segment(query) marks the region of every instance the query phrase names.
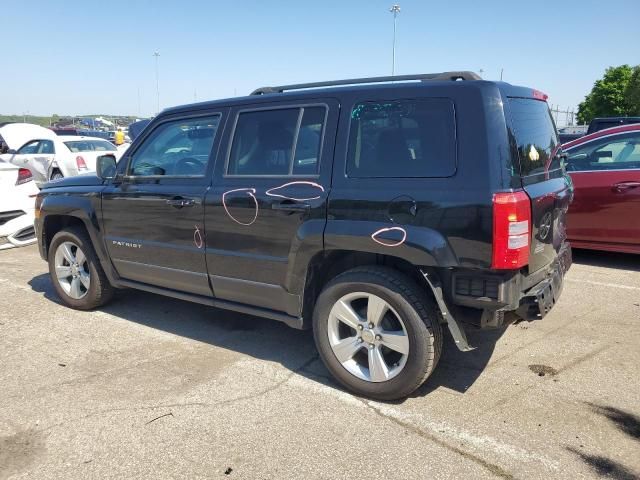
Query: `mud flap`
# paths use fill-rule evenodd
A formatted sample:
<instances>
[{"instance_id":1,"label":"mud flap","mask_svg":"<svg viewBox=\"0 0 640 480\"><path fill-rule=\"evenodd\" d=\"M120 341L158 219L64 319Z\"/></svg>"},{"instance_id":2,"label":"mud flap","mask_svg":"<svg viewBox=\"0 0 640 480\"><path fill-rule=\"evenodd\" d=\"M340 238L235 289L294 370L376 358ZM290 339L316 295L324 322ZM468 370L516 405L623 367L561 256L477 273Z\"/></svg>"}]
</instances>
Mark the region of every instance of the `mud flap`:
<instances>
[{"instance_id":1,"label":"mud flap","mask_svg":"<svg viewBox=\"0 0 640 480\"><path fill-rule=\"evenodd\" d=\"M437 303L445 320L456 345L460 351L467 352L475 349L475 347L469 346L464 329L458 320L456 320L450 312L443 297L441 283L437 278L421 270L421 272L432 290Z\"/></svg>"}]
</instances>

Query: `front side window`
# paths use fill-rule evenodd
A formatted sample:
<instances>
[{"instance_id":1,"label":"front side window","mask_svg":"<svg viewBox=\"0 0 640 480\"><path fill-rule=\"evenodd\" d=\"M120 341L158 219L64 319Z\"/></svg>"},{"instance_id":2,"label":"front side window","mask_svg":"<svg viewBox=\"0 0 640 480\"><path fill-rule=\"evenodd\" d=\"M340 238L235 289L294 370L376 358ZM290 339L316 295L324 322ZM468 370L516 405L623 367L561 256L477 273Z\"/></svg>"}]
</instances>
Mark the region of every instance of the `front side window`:
<instances>
[{"instance_id":1,"label":"front side window","mask_svg":"<svg viewBox=\"0 0 640 480\"><path fill-rule=\"evenodd\" d=\"M129 175L136 176L203 176L206 171L215 137L219 125L220 115L208 117L169 121L159 125L133 154L129 168Z\"/></svg>"},{"instance_id":2,"label":"front side window","mask_svg":"<svg viewBox=\"0 0 640 480\"><path fill-rule=\"evenodd\" d=\"M569 150L566 162L567 171L588 171L611 170L640 169L640 132L636 132L632 134L621 135L613 139L609 138L591 142L586 144Z\"/></svg>"},{"instance_id":3,"label":"front side window","mask_svg":"<svg viewBox=\"0 0 640 480\"><path fill-rule=\"evenodd\" d=\"M352 110L347 161L347 176L354 178L432 177L448 177L455 173L456 161L455 115L453 103L450 99L433 98L425 99L371 102L356 104Z\"/></svg>"},{"instance_id":4,"label":"front side window","mask_svg":"<svg viewBox=\"0 0 640 480\"><path fill-rule=\"evenodd\" d=\"M17 153L20 154L24 155L31 154L37 154L40 142L40 141L36 140L28 143L24 145L19 149Z\"/></svg>"},{"instance_id":5,"label":"front side window","mask_svg":"<svg viewBox=\"0 0 640 480\"><path fill-rule=\"evenodd\" d=\"M242 112L238 115L226 173L233 176L261 176L316 175L318 171L326 108L321 106Z\"/></svg>"}]
</instances>

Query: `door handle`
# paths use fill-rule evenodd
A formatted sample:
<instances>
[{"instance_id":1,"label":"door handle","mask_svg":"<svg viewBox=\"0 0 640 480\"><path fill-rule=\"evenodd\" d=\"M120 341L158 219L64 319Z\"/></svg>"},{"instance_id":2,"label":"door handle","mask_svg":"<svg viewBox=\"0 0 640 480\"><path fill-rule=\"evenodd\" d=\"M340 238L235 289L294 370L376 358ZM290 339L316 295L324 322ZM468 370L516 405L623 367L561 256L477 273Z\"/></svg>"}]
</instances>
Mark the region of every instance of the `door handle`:
<instances>
[{"instance_id":1,"label":"door handle","mask_svg":"<svg viewBox=\"0 0 640 480\"><path fill-rule=\"evenodd\" d=\"M194 206L196 202L195 201L194 199L176 198L172 198L174 199L168 199L166 200L166 204L172 206L176 208L189 207Z\"/></svg>"},{"instance_id":2,"label":"door handle","mask_svg":"<svg viewBox=\"0 0 640 480\"><path fill-rule=\"evenodd\" d=\"M306 212L310 210L310 205L303 203L297 203L286 200L278 203L272 203L271 207L273 210L295 212Z\"/></svg>"},{"instance_id":3,"label":"door handle","mask_svg":"<svg viewBox=\"0 0 640 480\"><path fill-rule=\"evenodd\" d=\"M625 181L627 182L623 182L617 183L612 186L612 190L617 193L623 193L627 191L627 190L634 189L640 187L640 182L632 181Z\"/></svg>"}]
</instances>

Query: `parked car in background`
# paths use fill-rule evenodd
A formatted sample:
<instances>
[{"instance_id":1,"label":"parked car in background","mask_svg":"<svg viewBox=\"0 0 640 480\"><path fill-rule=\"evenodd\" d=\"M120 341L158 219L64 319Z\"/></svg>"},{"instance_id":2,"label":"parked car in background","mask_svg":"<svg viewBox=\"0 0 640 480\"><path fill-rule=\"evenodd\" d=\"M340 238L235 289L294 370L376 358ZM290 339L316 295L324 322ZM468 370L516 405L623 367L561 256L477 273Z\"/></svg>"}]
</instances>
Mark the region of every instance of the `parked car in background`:
<instances>
[{"instance_id":1,"label":"parked car in background","mask_svg":"<svg viewBox=\"0 0 640 480\"><path fill-rule=\"evenodd\" d=\"M80 136L56 136L52 139L36 139L29 141L16 150L12 150L0 157L19 167L28 168L33 175L35 182L39 185L48 181L95 171L96 159L100 155L111 153L118 159L122 153L111 143L101 138Z\"/></svg>"},{"instance_id":2,"label":"parked car in background","mask_svg":"<svg viewBox=\"0 0 640 480\"><path fill-rule=\"evenodd\" d=\"M640 253L640 124L632 124L599 131L563 145L567 155L565 163L567 172L573 180L575 195L569 210L567 224L569 239L573 247L633 253Z\"/></svg>"},{"instance_id":3,"label":"parked car in background","mask_svg":"<svg viewBox=\"0 0 640 480\"><path fill-rule=\"evenodd\" d=\"M143 131L146 127L150 123L152 119L144 119L131 123L128 127L128 135L133 142Z\"/></svg>"},{"instance_id":4,"label":"parked car in background","mask_svg":"<svg viewBox=\"0 0 640 480\"><path fill-rule=\"evenodd\" d=\"M587 133L588 134L594 133L605 129L612 128L618 126L640 123L640 117L604 117L600 118L596 118L591 121L588 128Z\"/></svg>"},{"instance_id":5,"label":"parked car in background","mask_svg":"<svg viewBox=\"0 0 640 480\"><path fill-rule=\"evenodd\" d=\"M581 137L585 135L588 127L585 125L572 125L558 128L558 132L561 144L563 144Z\"/></svg>"},{"instance_id":6,"label":"parked car in background","mask_svg":"<svg viewBox=\"0 0 640 480\"><path fill-rule=\"evenodd\" d=\"M55 127L50 129L60 136L88 136L102 138L109 141L109 132L107 131L92 130L73 128L69 128L65 127L57 128Z\"/></svg>"},{"instance_id":7,"label":"parked car in background","mask_svg":"<svg viewBox=\"0 0 640 480\"><path fill-rule=\"evenodd\" d=\"M0 135L3 145L5 145L4 151L0 151L0 153L6 153L9 149L17 150L26 143L31 140L38 139L54 139L58 137L54 132L47 128L42 127L38 125L26 123L6 123L0 127Z\"/></svg>"},{"instance_id":8,"label":"parked car in background","mask_svg":"<svg viewBox=\"0 0 640 480\"><path fill-rule=\"evenodd\" d=\"M31 244L36 241L34 226L34 211L35 197L39 191L34 182L31 172L27 169L18 167L7 162L0 160L0 250Z\"/></svg>"}]
</instances>

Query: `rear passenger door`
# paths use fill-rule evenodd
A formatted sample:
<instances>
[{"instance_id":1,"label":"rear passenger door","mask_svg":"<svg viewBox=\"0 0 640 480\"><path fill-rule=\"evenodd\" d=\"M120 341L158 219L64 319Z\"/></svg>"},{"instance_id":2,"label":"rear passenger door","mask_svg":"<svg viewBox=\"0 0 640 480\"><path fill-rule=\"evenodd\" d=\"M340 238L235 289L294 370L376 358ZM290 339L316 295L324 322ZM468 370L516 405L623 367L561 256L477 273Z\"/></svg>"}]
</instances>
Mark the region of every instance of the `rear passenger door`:
<instances>
[{"instance_id":1,"label":"rear passenger door","mask_svg":"<svg viewBox=\"0 0 640 480\"><path fill-rule=\"evenodd\" d=\"M333 155L333 148L339 105L332 98L303 103L244 106L232 110L226 138L227 147L216 167L213 185L206 198L205 223L207 242L207 264L214 295L218 298L298 315L300 308L299 290L304 282L306 262L299 259L322 250Z\"/></svg>"}]
</instances>

